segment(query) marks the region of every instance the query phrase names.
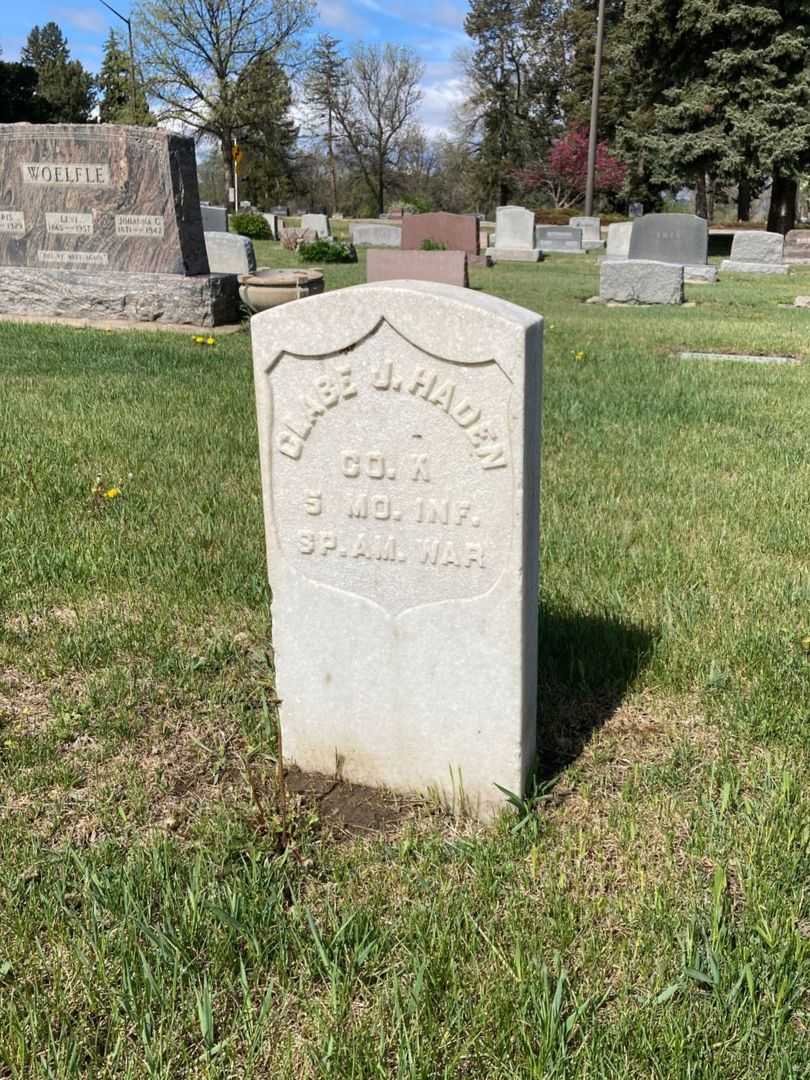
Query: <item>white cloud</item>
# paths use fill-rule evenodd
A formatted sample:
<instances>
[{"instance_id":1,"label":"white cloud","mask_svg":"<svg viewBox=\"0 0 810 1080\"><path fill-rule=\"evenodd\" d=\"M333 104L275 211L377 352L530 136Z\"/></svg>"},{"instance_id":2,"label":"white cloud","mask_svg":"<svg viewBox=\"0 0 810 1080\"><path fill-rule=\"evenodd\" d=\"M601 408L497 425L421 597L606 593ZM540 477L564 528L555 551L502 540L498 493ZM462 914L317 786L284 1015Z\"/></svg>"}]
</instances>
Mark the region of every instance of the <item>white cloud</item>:
<instances>
[{"instance_id":1,"label":"white cloud","mask_svg":"<svg viewBox=\"0 0 810 1080\"><path fill-rule=\"evenodd\" d=\"M53 14L57 21L64 21L69 26L88 33L104 33L110 25L110 20L114 18L118 22L112 14L89 7L62 7L54 10Z\"/></svg>"},{"instance_id":2,"label":"white cloud","mask_svg":"<svg viewBox=\"0 0 810 1080\"><path fill-rule=\"evenodd\" d=\"M324 27L350 35L369 36L371 29L367 21L353 12L342 0L321 0L319 7L319 21Z\"/></svg>"},{"instance_id":3,"label":"white cloud","mask_svg":"<svg viewBox=\"0 0 810 1080\"><path fill-rule=\"evenodd\" d=\"M464 81L459 75L431 83L422 83L423 97L420 108L420 119L428 134L432 136L447 133L450 129L453 113L465 100L466 94Z\"/></svg>"}]
</instances>

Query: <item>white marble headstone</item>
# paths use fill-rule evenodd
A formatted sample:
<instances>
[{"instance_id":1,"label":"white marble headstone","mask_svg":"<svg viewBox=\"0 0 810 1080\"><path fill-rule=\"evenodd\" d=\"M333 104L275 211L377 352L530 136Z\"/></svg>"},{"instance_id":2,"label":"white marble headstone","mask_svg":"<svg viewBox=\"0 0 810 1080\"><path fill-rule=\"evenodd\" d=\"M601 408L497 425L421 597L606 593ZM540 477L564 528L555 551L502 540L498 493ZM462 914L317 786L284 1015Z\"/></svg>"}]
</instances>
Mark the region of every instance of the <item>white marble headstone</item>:
<instances>
[{"instance_id":1,"label":"white marble headstone","mask_svg":"<svg viewBox=\"0 0 810 1080\"><path fill-rule=\"evenodd\" d=\"M331 235L331 231L328 217L324 214L305 214L301 216L301 230L313 230L319 238L327 238Z\"/></svg>"},{"instance_id":2,"label":"white marble headstone","mask_svg":"<svg viewBox=\"0 0 810 1080\"><path fill-rule=\"evenodd\" d=\"M533 212L522 207L514 206L497 207L496 216L496 233L495 248L510 250L532 250L534 246L534 227L535 218Z\"/></svg>"},{"instance_id":3,"label":"white marble headstone","mask_svg":"<svg viewBox=\"0 0 810 1080\"><path fill-rule=\"evenodd\" d=\"M485 294L434 283L397 281L338 290L262 313L251 320L269 575L272 590L273 638L285 756L304 769L400 790L437 791L484 817L504 801L496 786L521 791L535 751L537 654L538 524L542 319L535 314Z\"/></svg>"}]
</instances>

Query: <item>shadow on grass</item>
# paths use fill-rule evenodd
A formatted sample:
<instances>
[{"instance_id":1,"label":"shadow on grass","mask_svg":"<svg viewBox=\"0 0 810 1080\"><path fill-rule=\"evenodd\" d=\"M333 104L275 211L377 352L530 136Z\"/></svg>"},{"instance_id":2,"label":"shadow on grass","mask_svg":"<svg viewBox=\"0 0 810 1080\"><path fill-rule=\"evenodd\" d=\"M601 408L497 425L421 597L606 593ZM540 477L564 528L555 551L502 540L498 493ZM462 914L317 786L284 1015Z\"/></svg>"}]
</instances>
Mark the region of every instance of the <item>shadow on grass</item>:
<instances>
[{"instance_id":1,"label":"shadow on grass","mask_svg":"<svg viewBox=\"0 0 810 1080\"><path fill-rule=\"evenodd\" d=\"M581 754L594 732L601 728L620 706L629 686L649 662L656 636L651 630L608 615L591 615L540 604L539 616L539 680L538 699L537 778L541 781L551 781Z\"/></svg>"}]
</instances>

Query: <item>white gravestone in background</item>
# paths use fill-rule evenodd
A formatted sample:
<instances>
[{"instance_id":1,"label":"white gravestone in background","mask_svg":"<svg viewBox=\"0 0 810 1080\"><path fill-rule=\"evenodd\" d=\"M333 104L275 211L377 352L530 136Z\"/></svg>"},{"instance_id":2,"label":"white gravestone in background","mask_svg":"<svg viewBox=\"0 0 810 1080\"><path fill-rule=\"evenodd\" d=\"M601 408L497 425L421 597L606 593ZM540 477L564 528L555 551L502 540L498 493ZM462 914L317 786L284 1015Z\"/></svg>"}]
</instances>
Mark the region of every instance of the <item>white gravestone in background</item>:
<instances>
[{"instance_id":1,"label":"white gravestone in background","mask_svg":"<svg viewBox=\"0 0 810 1080\"><path fill-rule=\"evenodd\" d=\"M251 321L274 644L285 757L304 769L410 792L436 790L484 817L504 801L495 785L521 791L535 751L537 652L539 462L542 318L497 298L436 283L397 281L339 290L262 313Z\"/></svg>"},{"instance_id":2,"label":"white gravestone in background","mask_svg":"<svg viewBox=\"0 0 810 1080\"><path fill-rule=\"evenodd\" d=\"M522 207L512 206L497 207L496 216L495 247L488 247L485 253L496 260L509 261L539 261L543 256L535 245L534 213Z\"/></svg>"},{"instance_id":3,"label":"white gravestone in background","mask_svg":"<svg viewBox=\"0 0 810 1080\"><path fill-rule=\"evenodd\" d=\"M767 274L788 274L788 267L784 261L784 238L781 234L755 230L736 232L733 239L730 259L724 260L720 267L722 271Z\"/></svg>"},{"instance_id":4,"label":"white gravestone in background","mask_svg":"<svg viewBox=\"0 0 810 1080\"><path fill-rule=\"evenodd\" d=\"M627 259L629 254L629 246L633 225L631 221L609 224L608 229L606 255L607 259Z\"/></svg>"},{"instance_id":5,"label":"white gravestone in background","mask_svg":"<svg viewBox=\"0 0 810 1080\"><path fill-rule=\"evenodd\" d=\"M328 217L324 214L305 214L301 216L301 230L313 230L318 238L327 238L331 236L331 231Z\"/></svg>"},{"instance_id":6,"label":"white gravestone in background","mask_svg":"<svg viewBox=\"0 0 810 1080\"><path fill-rule=\"evenodd\" d=\"M582 245L587 250L593 250L604 246L601 236L601 221L600 217L584 216L574 217L569 219L569 226L582 229Z\"/></svg>"}]
</instances>

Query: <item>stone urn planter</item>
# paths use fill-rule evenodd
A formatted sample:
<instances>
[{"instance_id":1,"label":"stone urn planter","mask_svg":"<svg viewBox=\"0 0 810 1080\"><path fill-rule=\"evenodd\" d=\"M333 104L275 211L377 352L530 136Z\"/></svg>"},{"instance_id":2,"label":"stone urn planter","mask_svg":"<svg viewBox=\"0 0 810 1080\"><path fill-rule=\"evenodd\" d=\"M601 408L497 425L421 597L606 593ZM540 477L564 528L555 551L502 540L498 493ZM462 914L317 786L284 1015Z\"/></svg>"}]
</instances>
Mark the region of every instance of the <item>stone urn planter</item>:
<instances>
[{"instance_id":1,"label":"stone urn planter","mask_svg":"<svg viewBox=\"0 0 810 1080\"><path fill-rule=\"evenodd\" d=\"M322 271L312 269L298 270L277 270L267 268L239 276L239 294L243 303L254 314L288 302L323 292L325 287Z\"/></svg>"}]
</instances>

